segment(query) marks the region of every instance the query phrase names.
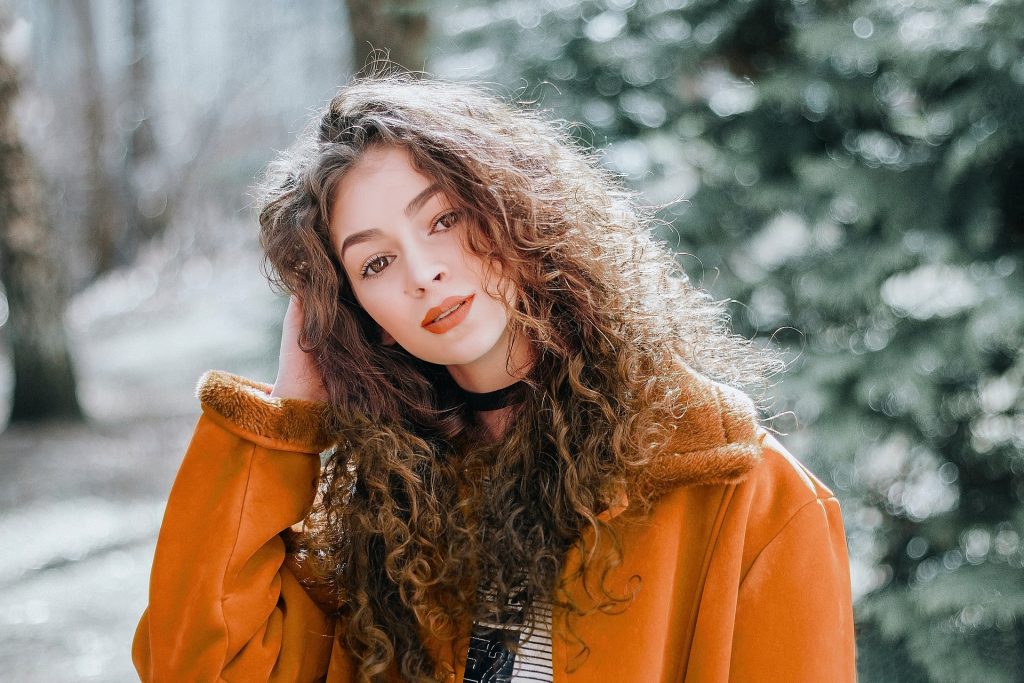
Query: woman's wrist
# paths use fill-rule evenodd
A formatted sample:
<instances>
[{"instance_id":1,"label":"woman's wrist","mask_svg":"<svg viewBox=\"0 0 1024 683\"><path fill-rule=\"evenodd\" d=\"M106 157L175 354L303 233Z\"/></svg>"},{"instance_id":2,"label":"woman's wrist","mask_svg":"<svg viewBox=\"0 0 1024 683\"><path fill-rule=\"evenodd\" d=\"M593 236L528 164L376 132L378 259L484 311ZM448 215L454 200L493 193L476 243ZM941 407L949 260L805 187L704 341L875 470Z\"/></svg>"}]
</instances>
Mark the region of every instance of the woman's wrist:
<instances>
[{"instance_id":1,"label":"woman's wrist","mask_svg":"<svg viewBox=\"0 0 1024 683\"><path fill-rule=\"evenodd\" d=\"M301 450L305 452L320 452L331 445L334 438L328 428L329 409L322 400L301 398L305 393L281 383L275 396L271 385L227 372L212 370L203 375L197 387L197 395L201 402L205 413L211 414L222 426L244 438L260 443L269 438L276 448L287 442L296 447L285 450Z\"/></svg>"},{"instance_id":2,"label":"woman's wrist","mask_svg":"<svg viewBox=\"0 0 1024 683\"><path fill-rule=\"evenodd\" d=\"M270 398L297 399L311 401L317 400L310 392L302 390L296 387L289 386L285 383L279 382L275 382L272 387L270 394Z\"/></svg>"},{"instance_id":3,"label":"woman's wrist","mask_svg":"<svg viewBox=\"0 0 1024 683\"><path fill-rule=\"evenodd\" d=\"M292 382L285 379L278 378L271 387L270 398L297 399L306 401L321 402L326 401L325 393L322 387L316 386L312 386L299 382Z\"/></svg>"}]
</instances>

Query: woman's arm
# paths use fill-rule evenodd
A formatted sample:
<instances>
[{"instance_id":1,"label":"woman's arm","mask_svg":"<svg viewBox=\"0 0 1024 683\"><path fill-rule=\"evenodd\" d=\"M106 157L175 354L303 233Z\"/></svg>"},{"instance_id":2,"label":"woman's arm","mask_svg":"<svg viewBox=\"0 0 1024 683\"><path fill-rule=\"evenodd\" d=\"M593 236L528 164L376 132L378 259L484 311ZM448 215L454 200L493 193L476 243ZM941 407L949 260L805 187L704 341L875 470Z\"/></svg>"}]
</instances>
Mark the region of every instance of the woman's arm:
<instances>
[{"instance_id":1,"label":"woman's arm","mask_svg":"<svg viewBox=\"0 0 1024 683\"><path fill-rule=\"evenodd\" d=\"M210 372L203 376L198 389L203 411L170 495L156 549L150 585L150 603L138 627L132 656L143 681L196 681L313 681L325 675L333 637L333 624L283 565L286 551L280 533L304 518L313 498L320 465L318 453L330 444L322 429L318 404L298 400L270 398L269 387L223 372Z\"/></svg>"},{"instance_id":2,"label":"woman's arm","mask_svg":"<svg viewBox=\"0 0 1024 683\"><path fill-rule=\"evenodd\" d=\"M312 681L324 677L333 640L333 624L301 586L288 566L282 533L304 518L313 500L320 465L319 454L332 440L324 431L326 405L317 401L327 396L310 355L297 346L303 320L300 302L293 296L284 320L278 378L274 388L229 373L209 372L199 382L198 393L203 411L171 492L158 540L150 584L150 603L138 627L133 648L133 659L142 680L193 681Z\"/></svg>"},{"instance_id":3,"label":"woman's arm","mask_svg":"<svg viewBox=\"0 0 1024 683\"><path fill-rule=\"evenodd\" d=\"M799 682L826 681L855 681L855 645L849 562L839 503L834 496L810 501L795 514L759 554L740 584L730 669L730 681L771 680Z\"/></svg>"},{"instance_id":4,"label":"woman's arm","mask_svg":"<svg viewBox=\"0 0 1024 683\"><path fill-rule=\"evenodd\" d=\"M759 680L764 677L795 682L856 681L855 642L850 566L841 509L836 496L771 435L765 436L765 467L760 480L743 499L749 539L757 550L739 578L729 681Z\"/></svg>"}]
</instances>

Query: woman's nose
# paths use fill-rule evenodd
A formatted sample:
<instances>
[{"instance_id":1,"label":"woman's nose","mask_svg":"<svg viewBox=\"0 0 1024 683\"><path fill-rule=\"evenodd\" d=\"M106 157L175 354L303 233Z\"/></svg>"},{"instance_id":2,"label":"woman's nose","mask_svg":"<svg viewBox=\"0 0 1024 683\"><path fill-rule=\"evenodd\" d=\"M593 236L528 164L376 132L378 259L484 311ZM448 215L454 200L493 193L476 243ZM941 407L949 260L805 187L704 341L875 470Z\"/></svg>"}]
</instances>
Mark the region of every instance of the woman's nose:
<instances>
[{"instance_id":1,"label":"woman's nose","mask_svg":"<svg viewBox=\"0 0 1024 683\"><path fill-rule=\"evenodd\" d=\"M447 279L448 275L448 267L435 258L426 258L425 253L418 263L413 262L413 259L408 259L409 267L407 292L414 295L421 294Z\"/></svg>"}]
</instances>

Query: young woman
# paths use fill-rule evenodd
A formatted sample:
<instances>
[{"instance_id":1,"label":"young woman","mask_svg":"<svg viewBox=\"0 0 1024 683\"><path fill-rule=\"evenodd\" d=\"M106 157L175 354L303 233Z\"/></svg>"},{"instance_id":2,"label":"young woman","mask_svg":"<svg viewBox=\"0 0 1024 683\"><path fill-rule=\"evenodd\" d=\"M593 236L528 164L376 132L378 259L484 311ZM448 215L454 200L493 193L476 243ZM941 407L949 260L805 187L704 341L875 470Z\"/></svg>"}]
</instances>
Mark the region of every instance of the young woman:
<instances>
[{"instance_id":1,"label":"young woman","mask_svg":"<svg viewBox=\"0 0 1024 683\"><path fill-rule=\"evenodd\" d=\"M468 681L853 681L854 641L848 560L839 505L831 492L758 424L753 402L729 385L755 382L767 363L751 346L728 335L720 308L678 273L673 257L648 234L650 216L560 128L471 86L407 77L370 77L354 81L332 100L316 126L269 173L260 216L262 243L276 282L292 295L284 323L278 376L273 386L212 370L198 384L202 413L169 500L154 559L149 606L139 625L132 654L143 681L463 680Z\"/></svg>"}]
</instances>

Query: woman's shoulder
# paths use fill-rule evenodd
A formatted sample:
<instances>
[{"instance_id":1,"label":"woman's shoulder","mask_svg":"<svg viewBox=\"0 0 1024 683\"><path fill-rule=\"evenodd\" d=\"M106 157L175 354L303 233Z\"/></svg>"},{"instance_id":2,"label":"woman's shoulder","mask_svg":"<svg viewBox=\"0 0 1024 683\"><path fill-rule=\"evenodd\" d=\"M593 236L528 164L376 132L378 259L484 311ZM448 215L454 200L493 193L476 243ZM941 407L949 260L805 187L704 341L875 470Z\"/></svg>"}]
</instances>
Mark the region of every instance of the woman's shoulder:
<instances>
[{"instance_id":1,"label":"woman's shoulder","mask_svg":"<svg viewBox=\"0 0 1024 683\"><path fill-rule=\"evenodd\" d=\"M759 463L751 470L747 484L747 488L758 489L758 493L768 501L781 498L791 499L793 504L800 505L819 499L834 498L834 492L820 480L811 469L790 452L773 434L761 427L762 456Z\"/></svg>"},{"instance_id":2,"label":"woman's shoulder","mask_svg":"<svg viewBox=\"0 0 1024 683\"><path fill-rule=\"evenodd\" d=\"M811 556L820 553L834 553L844 534L839 504L832 492L811 470L793 455L768 431L759 426L757 433L759 455L741 477L728 481L718 481L678 486L666 492L653 503L647 523L681 539L687 555L696 558L714 557L719 566L733 566L737 580L747 572L761 553L777 539L799 537Z\"/></svg>"},{"instance_id":3,"label":"woman's shoulder","mask_svg":"<svg viewBox=\"0 0 1024 683\"><path fill-rule=\"evenodd\" d=\"M636 475L633 490L653 500L683 488L718 487L731 498L736 496L761 510L775 511L805 504L816 499L833 497L832 492L804 465L785 448L773 434L760 423L757 407L748 395L739 390L684 367L686 371L679 386L678 399L681 410L667 427L666 438Z\"/></svg>"},{"instance_id":4,"label":"woman's shoulder","mask_svg":"<svg viewBox=\"0 0 1024 683\"><path fill-rule=\"evenodd\" d=\"M737 482L730 498L729 506L731 513L750 518L750 524L770 527L783 527L809 505L836 499L833 491L822 482L811 469L790 452L773 434L761 428L761 458L744 479Z\"/></svg>"},{"instance_id":5,"label":"woman's shoulder","mask_svg":"<svg viewBox=\"0 0 1024 683\"><path fill-rule=\"evenodd\" d=\"M814 502L835 499L833 491L820 480L811 469L790 452L775 436L763 427L757 427L753 439L737 444L724 444L704 455L725 460L721 467L728 467L729 477L711 477L669 486L665 481L659 497L698 501L704 515L712 513L707 508L711 500L717 500L718 516L750 518L749 524L777 525L790 519L804 507ZM699 470L704 473L717 468L713 463L704 463Z\"/></svg>"}]
</instances>

